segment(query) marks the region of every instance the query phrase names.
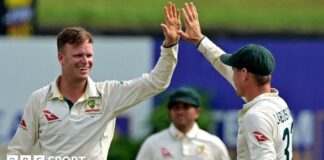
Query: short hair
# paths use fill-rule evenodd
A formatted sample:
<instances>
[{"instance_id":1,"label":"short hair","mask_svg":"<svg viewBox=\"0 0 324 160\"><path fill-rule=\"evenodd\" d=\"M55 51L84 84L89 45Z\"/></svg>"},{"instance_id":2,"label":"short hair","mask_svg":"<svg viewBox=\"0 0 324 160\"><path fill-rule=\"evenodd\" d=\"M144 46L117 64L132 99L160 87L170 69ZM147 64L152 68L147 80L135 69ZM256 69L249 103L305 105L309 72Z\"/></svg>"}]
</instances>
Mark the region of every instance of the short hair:
<instances>
[{"instance_id":1,"label":"short hair","mask_svg":"<svg viewBox=\"0 0 324 160\"><path fill-rule=\"evenodd\" d=\"M264 76L253 74L255 80L258 86L262 86L266 84L271 82L271 75Z\"/></svg>"},{"instance_id":2,"label":"short hair","mask_svg":"<svg viewBox=\"0 0 324 160\"><path fill-rule=\"evenodd\" d=\"M83 43L88 40L89 43L93 43L93 36L85 29L81 27L77 26L73 27L69 27L65 28L58 34L57 39L57 45L58 51L62 51L65 45L68 44L76 44L78 45Z\"/></svg>"}]
</instances>

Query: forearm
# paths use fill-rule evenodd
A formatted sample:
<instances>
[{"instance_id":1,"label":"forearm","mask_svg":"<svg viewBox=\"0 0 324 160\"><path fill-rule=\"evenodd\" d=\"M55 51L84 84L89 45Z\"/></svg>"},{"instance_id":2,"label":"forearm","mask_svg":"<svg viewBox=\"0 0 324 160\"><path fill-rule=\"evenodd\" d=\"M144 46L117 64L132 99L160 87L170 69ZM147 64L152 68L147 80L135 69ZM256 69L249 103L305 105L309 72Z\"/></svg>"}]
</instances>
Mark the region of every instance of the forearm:
<instances>
[{"instance_id":1,"label":"forearm","mask_svg":"<svg viewBox=\"0 0 324 160\"><path fill-rule=\"evenodd\" d=\"M22 118L22 119L11 142L8 147L8 155L16 155L27 154L31 154L36 142L38 138L38 111L35 111L35 108L40 108L41 104L42 98L40 98L42 93L41 90L38 90L33 93L29 98L26 104Z\"/></svg>"},{"instance_id":2,"label":"forearm","mask_svg":"<svg viewBox=\"0 0 324 160\"><path fill-rule=\"evenodd\" d=\"M16 135L10 144L9 143L8 150L8 155L30 155L32 150L33 146L31 146L27 144L28 138L23 138L21 137L17 138Z\"/></svg>"},{"instance_id":3,"label":"forearm","mask_svg":"<svg viewBox=\"0 0 324 160\"><path fill-rule=\"evenodd\" d=\"M157 88L162 89L160 90L166 89L169 85L175 68L177 63L178 44L174 44L172 47L168 47L168 48L161 46L161 55L157 63L151 72L150 71L148 82L149 80L151 84Z\"/></svg>"},{"instance_id":4,"label":"forearm","mask_svg":"<svg viewBox=\"0 0 324 160\"><path fill-rule=\"evenodd\" d=\"M166 48L161 46L161 55L157 63L150 73L145 73L141 77L131 80L122 82L114 81L108 85L111 87L104 87L104 91L105 90L109 91L109 97L111 106L113 106L113 112L117 115L123 112L134 105L143 101L163 91L169 86L177 61L178 44L170 48Z\"/></svg>"},{"instance_id":5,"label":"forearm","mask_svg":"<svg viewBox=\"0 0 324 160\"><path fill-rule=\"evenodd\" d=\"M217 46L211 41L206 37L204 37L200 42L197 47L199 48L197 48L205 57L220 74L235 88L232 78L233 73L231 67L226 65L221 62L220 57L222 54L226 54L224 51Z\"/></svg>"},{"instance_id":6,"label":"forearm","mask_svg":"<svg viewBox=\"0 0 324 160\"><path fill-rule=\"evenodd\" d=\"M20 124L20 125L17 129L16 133L8 147L8 155L18 155L27 154L31 154L33 148L35 144L35 137L33 125L31 125L32 123L25 122L28 124L26 125Z\"/></svg>"}]
</instances>

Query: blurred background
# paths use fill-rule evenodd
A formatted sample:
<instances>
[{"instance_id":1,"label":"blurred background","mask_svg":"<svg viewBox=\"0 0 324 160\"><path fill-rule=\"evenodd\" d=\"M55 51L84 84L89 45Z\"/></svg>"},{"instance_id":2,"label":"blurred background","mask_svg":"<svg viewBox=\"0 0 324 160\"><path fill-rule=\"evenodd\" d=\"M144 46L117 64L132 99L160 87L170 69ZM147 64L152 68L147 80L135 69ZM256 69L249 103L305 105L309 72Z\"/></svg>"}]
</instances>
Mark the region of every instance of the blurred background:
<instances>
[{"instance_id":1,"label":"blurred background","mask_svg":"<svg viewBox=\"0 0 324 160\"><path fill-rule=\"evenodd\" d=\"M6 146L11 140L20 121L26 100L33 91L53 81L60 72L56 54L56 34L64 27L77 25L85 27L95 35L95 63L92 73L92 78L96 81L102 81L107 79L126 80L138 77L145 72L149 72L155 64L160 53L160 46L163 40L163 34L159 25L164 21L163 14L163 8L169 1L136 0L1 0L0 5L0 101L0 155L4 156L6 152ZM272 51L277 63L273 76L272 86L278 89L282 97L287 101L294 119L294 129L293 142L294 160L324 160L324 89L322 85L324 77L323 71L324 47L324 0L287 0L283 1L275 0L247 0L243 1L231 0L193 0L197 7L202 28L202 32L226 52L233 52L245 44L250 43L259 43ZM178 87L187 86L197 89L203 96L204 111L199 121L202 128L220 137L229 149L232 159L236 159L237 113L242 106L243 101L235 95L234 89L221 77L196 49L193 45L180 40L179 61L169 88L161 94L142 103L118 117L115 135L109 153L108 160L129 160L134 159L144 139L149 135L169 126L169 122L166 107L166 100L170 92ZM185 0L178 0L174 2L178 7L183 7Z\"/></svg>"}]
</instances>

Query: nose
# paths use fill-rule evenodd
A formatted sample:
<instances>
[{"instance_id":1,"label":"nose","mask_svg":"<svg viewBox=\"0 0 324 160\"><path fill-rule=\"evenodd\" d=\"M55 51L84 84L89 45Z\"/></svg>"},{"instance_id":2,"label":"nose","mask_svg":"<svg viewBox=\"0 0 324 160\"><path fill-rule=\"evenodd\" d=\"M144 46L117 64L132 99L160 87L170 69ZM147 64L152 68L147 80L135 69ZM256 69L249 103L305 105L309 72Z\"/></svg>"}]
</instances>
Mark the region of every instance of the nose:
<instances>
[{"instance_id":1,"label":"nose","mask_svg":"<svg viewBox=\"0 0 324 160\"><path fill-rule=\"evenodd\" d=\"M185 108L181 107L179 107L176 109L176 113L179 114L183 114L185 112Z\"/></svg>"},{"instance_id":2,"label":"nose","mask_svg":"<svg viewBox=\"0 0 324 160\"><path fill-rule=\"evenodd\" d=\"M82 56L81 59L81 63L83 64L87 64L88 60L87 56Z\"/></svg>"}]
</instances>

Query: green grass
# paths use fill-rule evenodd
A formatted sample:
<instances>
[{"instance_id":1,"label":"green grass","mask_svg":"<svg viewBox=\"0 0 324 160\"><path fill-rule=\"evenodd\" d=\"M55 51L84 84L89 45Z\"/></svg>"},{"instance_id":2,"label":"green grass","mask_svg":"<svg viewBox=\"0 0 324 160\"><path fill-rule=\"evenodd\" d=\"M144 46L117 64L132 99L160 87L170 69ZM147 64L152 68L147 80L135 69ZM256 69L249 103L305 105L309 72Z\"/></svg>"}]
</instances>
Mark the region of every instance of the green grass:
<instances>
[{"instance_id":1,"label":"green grass","mask_svg":"<svg viewBox=\"0 0 324 160\"><path fill-rule=\"evenodd\" d=\"M198 9L201 24L203 29L222 29L242 31L280 31L285 30L301 32L324 32L324 0L318 0L251 0L193 0ZM163 20L163 8L169 1L159 0L68 0L38 0L38 4L37 8L38 14L38 22L40 27L62 27L72 25L81 25L96 29L137 29L141 30L150 29L159 29L159 25ZM176 0L177 7L183 7L185 0Z\"/></svg>"}]
</instances>

